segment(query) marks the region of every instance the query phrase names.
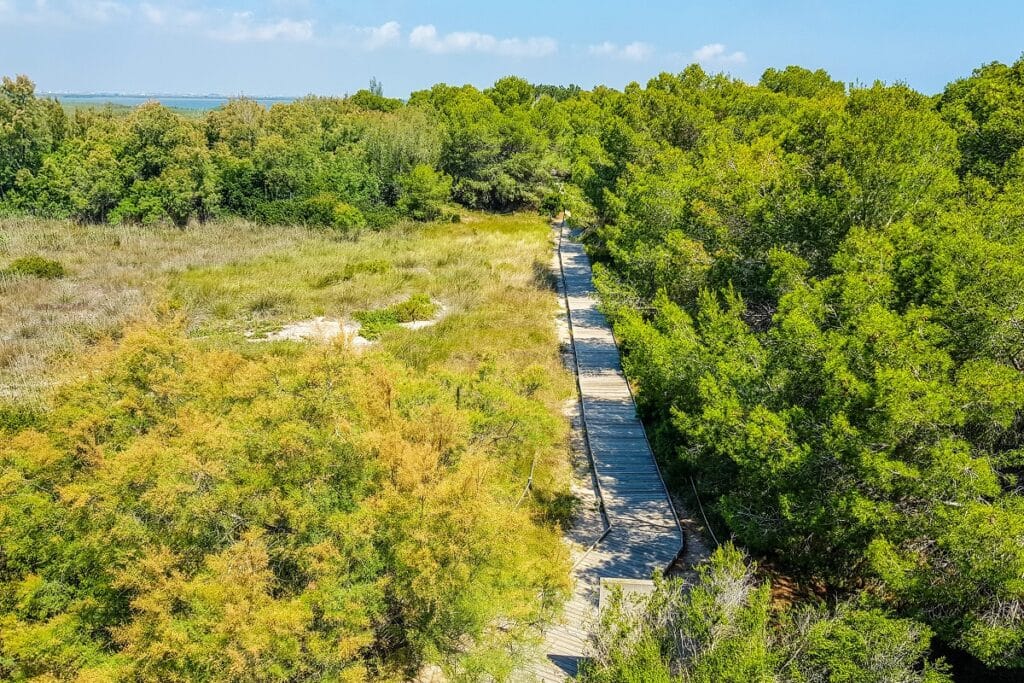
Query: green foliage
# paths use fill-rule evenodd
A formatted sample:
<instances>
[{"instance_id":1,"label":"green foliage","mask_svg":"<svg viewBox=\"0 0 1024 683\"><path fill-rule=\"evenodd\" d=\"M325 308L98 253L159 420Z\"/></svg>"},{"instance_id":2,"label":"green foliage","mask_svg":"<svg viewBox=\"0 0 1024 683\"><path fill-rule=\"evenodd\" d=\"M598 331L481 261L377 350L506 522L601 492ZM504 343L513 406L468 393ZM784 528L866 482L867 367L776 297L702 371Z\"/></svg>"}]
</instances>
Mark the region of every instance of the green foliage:
<instances>
[{"instance_id":1,"label":"green foliage","mask_svg":"<svg viewBox=\"0 0 1024 683\"><path fill-rule=\"evenodd\" d=\"M846 89L841 82L833 80L826 71L820 69L813 71L796 66L789 66L782 70L770 68L763 73L760 80L760 85L774 92L795 96L809 98L822 97L828 95L842 95Z\"/></svg>"},{"instance_id":2,"label":"green foliage","mask_svg":"<svg viewBox=\"0 0 1024 683\"><path fill-rule=\"evenodd\" d=\"M40 100L35 97L35 86L26 76L19 76L13 79L4 77L0 86L0 199L4 198L13 188L19 174L35 172L41 165L45 156L61 143L67 124L66 118L60 106L54 100Z\"/></svg>"},{"instance_id":3,"label":"green foliage","mask_svg":"<svg viewBox=\"0 0 1024 683\"><path fill-rule=\"evenodd\" d=\"M457 225L418 230L399 240L372 234L357 242L333 240L316 230L246 228L257 249L232 255L232 267L183 270L178 276L206 294L217 291L200 276L217 277L235 297L265 306L284 296L306 305L294 282L329 264L379 296L408 281L395 273L410 263L443 261L426 282L448 292L480 279L448 326L416 334L394 354L386 347L357 354L339 345L225 343L205 335L189 340L183 322L152 322L134 327L76 359L76 370L38 410L0 404L0 632L0 678L107 680L408 680L428 661L459 675L508 672L533 624L548 619L566 594L567 560L545 502L565 490L560 468L566 429L557 411L568 390L550 328L550 295L533 280L532 266L547 250L547 227L539 220L480 218L472 230ZM423 295L403 300L390 311L399 320L419 319L436 309ZM483 281L498 258L517 287ZM516 504L535 457L537 496ZM182 251L196 235L168 230L172 252ZM516 321L518 328L504 335L490 331L496 319ZM263 297L250 296L245 277L260 284ZM297 240L272 249L273 237ZM202 313L181 303L198 321Z\"/></svg>"},{"instance_id":4,"label":"green foliage","mask_svg":"<svg viewBox=\"0 0 1024 683\"><path fill-rule=\"evenodd\" d=\"M995 61L976 69L972 76L949 84L939 100L939 107L942 114L959 133L959 142L963 155L962 172L977 175L996 182L1001 182L1014 172L1013 166L1019 166L1020 150L1024 149L1024 56L1010 66Z\"/></svg>"},{"instance_id":5,"label":"green foliage","mask_svg":"<svg viewBox=\"0 0 1024 683\"><path fill-rule=\"evenodd\" d=\"M435 219L441 216L444 205L450 197L452 185L451 178L425 164L419 164L398 179L400 194L398 201L398 208L416 220L426 221Z\"/></svg>"},{"instance_id":6,"label":"green foliage","mask_svg":"<svg viewBox=\"0 0 1024 683\"><path fill-rule=\"evenodd\" d=\"M831 611L813 607L794 608L773 616L768 585L757 585L753 572L730 543L718 549L698 570L698 581L689 587L679 580L656 579L655 593L646 598L617 594L600 619L595 661L584 669L583 680L594 683L663 681L667 683L779 681L858 683L895 681L933 683L950 680L943 664L926 661L930 635L928 628L909 620L891 618L879 611L843 604Z\"/></svg>"},{"instance_id":7,"label":"green foliage","mask_svg":"<svg viewBox=\"0 0 1024 683\"><path fill-rule=\"evenodd\" d=\"M406 300L381 309L357 312L354 316L361 325L360 334L368 339L377 339L386 331L395 327L402 323L430 320L437 314L440 307L425 294L419 293L411 296Z\"/></svg>"},{"instance_id":8,"label":"green foliage","mask_svg":"<svg viewBox=\"0 0 1024 683\"><path fill-rule=\"evenodd\" d=\"M12 261L3 272L10 275L28 276L46 279L58 279L64 277L67 273L66 268L58 261L35 255L18 258Z\"/></svg>"},{"instance_id":9,"label":"green foliage","mask_svg":"<svg viewBox=\"0 0 1024 683\"><path fill-rule=\"evenodd\" d=\"M453 198L468 207L504 210L536 206L546 179L541 164L546 139L533 123L526 105L533 100L526 82L514 77L498 81L490 96L470 86L458 88L441 84L412 95L410 105L426 110L437 120L442 132L439 169L453 179Z\"/></svg>"},{"instance_id":10,"label":"green foliage","mask_svg":"<svg viewBox=\"0 0 1024 683\"><path fill-rule=\"evenodd\" d=\"M793 571L840 589L876 585L899 614L924 621L945 641L996 666L1024 666L1023 586L1018 579L1024 552L1019 482L1024 429L1024 352L1020 332L1024 247L1012 123L1017 100L994 97L1013 88L1019 69L992 64L933 100L900 85L844 88L826 75L795 68L767 72L757 88L691 69L678 76L663 75L643 88L605 94L579 121L573 180L604 219L592 241L601 292L612 315L656 448L674 470L695 477L712 520L751 549L776 555ZM986 115L996 122L982 135Z\"/></svg>"},{"instance_id":11,"label":"green foliage","mask_svg":"<svg viewBox=\"0 0 1024 683\"><path fill-rule=\"evenodd\" d=\"M376 92L364 89L358 91L349 98L351 102L362 109L386 112L392 112L401 108L403 104L401 100L391 98L387 98Z\"/></svg>"}]
</instances>

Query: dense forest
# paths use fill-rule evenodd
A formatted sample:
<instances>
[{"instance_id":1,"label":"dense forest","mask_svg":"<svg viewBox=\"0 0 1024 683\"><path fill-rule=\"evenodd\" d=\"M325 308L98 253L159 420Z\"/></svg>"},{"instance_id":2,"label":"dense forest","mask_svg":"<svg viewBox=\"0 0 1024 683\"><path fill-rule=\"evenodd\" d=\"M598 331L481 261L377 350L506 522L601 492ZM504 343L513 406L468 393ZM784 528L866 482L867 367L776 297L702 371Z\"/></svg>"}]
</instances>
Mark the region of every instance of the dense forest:
<instances>
[{"instance_id":1,"label":"dense forest","mask_svg":"<svg viewBox=\"0 0 1024 683\"><path fill-rule=\"evenodd\" d=\"M715 531L818 592L822 605L769 620L766 595L729 549L705 573L743 584L750 614L732 616L775 636L715 652L714 668L705 669L657 626L610 642L593 680L856 680L857 661L823 665L845 651L829 639L903 645L897 661L909 680L942 680L942 666L921 665L931 633L944 651L965 653L994 670L1024 666L1024 99L1024 61L988 64L930 97L901 84L848 85L806 68L769 69L755 85L693 67L622 89L543 86L510 76L485 89L439 85L399 102L374 89L337 99L312 97L266 109L242 98L199 117L186 117L153 103L129 112L65 111L54 101L36 98L29 79L6 79L0 92L0 199L4 212L95 223L191 226L222 216L314 227L349 237L406 221L458 221L460 207L494 212L569 209L598 264L594 270L657 454L681 496L699 495ZM288 527L308 529L304 560L288 544L268 549L253 533L207 557L205 571L170 570L170 555L99 581L96 569L119 543L140 542L147 521L118 502L139 493L125 471L79 478L103 440L128 453L139 468L158 433L132 437L139 421L161 425L181 450L201 442L196 424L171 426L163 415L170 395L187 389L189 402L226 415L215 437L243 464L261 461L260 449L238 448L253 420L231 417L271 380L237 359L199 358L168 340L134 341L153 377L140 376L115 353L110 376L67 389L51 425L40 431L4 425L0 625L18 624L19 639L4 638L0 671L46 659L44 640L56 636L81 648L174 648L203 626L170 619L182 606L176 592L217 603L205 582L211 573L236 571L241 552L257 583L273 568L297 609L312 610L324 633L344 629L350 648L387 660L387 641L318 603L344 575L346 601L371 604L403 627L424 623L416 602L364 583L389 543L336 549L337 555L319 557L319 530L364 524L347 512L350 502L306 493L272 514L254 494L267 535ZM301 427L268 413L258 423L296 448L352 448L321 428L337 389L300 407ZM173 522L179 503L151 513L172 531L166 550L196 563L224 530L210 526L196 539ZM668 585L652 608L692 622L715 598L711 580L705 594L682 595ZM227 395L184 378L209 365L247 377ZM344 477L346 491L376 480L364 456L347 472L318 473L323 485ZM297 472L276 472L268 461L251 485L268 496ZM129 411L114 386L132 392L154 380L167 387ZM440 635L429 630L404 633L403 647L438 647ZM372 521L407 534L383 497ZM306 364L282 384L304 384L324 372ZM103 404L103 420L81 421L84 402ZM65 529L70 547L53 556L52 528ZM29 502L58 490L76 505ZM291 611L261 616L287 630ZM83 512L89 500L97 500L103 523ZM476 543L481 559L493 549L489 535ZM317 584L308 601L298 581ZM215 607L202 607L197 618L214 619ZM37 672L71 670L54 661ZM54 584L46 570L74 578Z\"/></svg>"}]
</instances>

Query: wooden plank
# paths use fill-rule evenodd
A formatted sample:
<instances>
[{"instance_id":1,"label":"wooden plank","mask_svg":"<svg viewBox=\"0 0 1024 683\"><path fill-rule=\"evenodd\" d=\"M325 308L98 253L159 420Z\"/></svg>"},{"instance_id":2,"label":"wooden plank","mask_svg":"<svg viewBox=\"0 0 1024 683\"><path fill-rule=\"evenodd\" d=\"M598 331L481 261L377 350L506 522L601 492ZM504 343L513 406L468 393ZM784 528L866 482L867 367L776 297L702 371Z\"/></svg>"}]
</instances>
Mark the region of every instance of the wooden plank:
<instances>
[{"instance_id":1,"label":"wooden plank","mask_svg":"<svg viewBox=\"0 0 1024 683\"><path fill-rule=\"evenodd\" d=\"M562 681L578 672L579 662L589 654L589 628L593 626L602 579L648 580L674 560L683 539L639 419L621 364L618 349L608 320L598 309L589 260L582 245L567 240L562 227L559 232L559 288L568 312L582 410L584 433L611 527L604 539L580 559L574 571L575 586L572 600L566 606L561 622L545 633L544 658L529 670L529 680Z\"/></svg>"}]
</instances>

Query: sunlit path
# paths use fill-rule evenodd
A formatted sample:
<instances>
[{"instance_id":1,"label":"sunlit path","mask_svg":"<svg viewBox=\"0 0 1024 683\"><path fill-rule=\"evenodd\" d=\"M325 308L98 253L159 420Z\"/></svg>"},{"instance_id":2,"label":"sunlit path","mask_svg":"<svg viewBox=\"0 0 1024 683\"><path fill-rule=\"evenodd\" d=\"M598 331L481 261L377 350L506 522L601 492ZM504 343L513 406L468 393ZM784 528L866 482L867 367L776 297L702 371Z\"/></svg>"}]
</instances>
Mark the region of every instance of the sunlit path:
<instances>
[{"instance_id":1,"label":"sunlit path","mask_svg":"<svg viewBox=\"0 0 1024 683\"><path fill-rule=\"evenodd\" d=\"M682 550L684 542L681 528L648 443L620 363L618 351L609 322L597 308L590 263L582 245L570 239L564 226L558 228L558 260L559 290L566 307L581 405L582 448L588 451L597 502L604 512L582 520L589 528L575 530L577 535L590 532L593 546L576 554L573 573L576 586L560 622L545 633L544 658L531 672L537 681L560 681L577 674L580 661L588 655L589 630L597 613L602 579L650 580L656 572L664 571Z\"/></svg>"}]
</instances>

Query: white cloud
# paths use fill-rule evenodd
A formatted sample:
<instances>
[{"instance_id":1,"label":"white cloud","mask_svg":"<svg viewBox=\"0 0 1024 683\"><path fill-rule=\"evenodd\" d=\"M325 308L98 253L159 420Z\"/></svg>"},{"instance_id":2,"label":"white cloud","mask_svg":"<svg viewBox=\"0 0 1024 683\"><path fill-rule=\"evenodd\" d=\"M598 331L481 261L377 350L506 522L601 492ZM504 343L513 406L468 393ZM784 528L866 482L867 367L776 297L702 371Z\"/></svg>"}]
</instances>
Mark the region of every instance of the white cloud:
<instances>
[{"instance_id":1,"label":"white cloud","mask_svg":"<svg viewBox=\"0 0 1024 683\"><path fill-rule=\"evenodd\" d=\"M625 60L638 62L646 60L654 54L654 47L647 43L637 41L621 46L611 42L606 41L599 44L589 46L588 51L591 55Z\"/></svg>"},{"instance_id":2,"label":"white cloud","mask_svg":"<svg viewBox=\"0 0 1024 683\"><path fill-rule=\"evenodd\" d=\"M224 21L224 15L200 10L188 10L176 7L160 6L148 3L141 3L138 11L143 21L154 26L165 27L207 27L208 32L212 31Z\"/></svg>"},{"instance_id":3,"label":"white cloud","mask_svg":"<svg viewBox=\"0 0 1024 683\"><path fill-rule=\"evenodd\" d=\"M263 42L280 41L303 42L311 40L314 34L312 21L306 20L281 19L272 21L257 21L251 12L237 12L232 14L230 18L226 24L208 31L210 37L227 42Z\"/></svg>"},{"instance_id":4,"label":"white cloud","mask_svg":"<svg viewBox=\"0 0 1024 683\"><path fill-rule=\"evenodd\" d=\"M399 23L395 21L389 21L377 27L361 27L357 28L357 32L362 36L361 46L368 50L374 50L398 43L401 39L401 28Z\"/></svg>"},{"instance_id":5,"label":"white cloud","mask_svg":"<svg viewBox=\"0 0 1024 683\"><path fill-rule=\"evenodd\" d=\"M156 27L171 29L190 29L216 40L233 43L282 41L301 42L311 40L314 36L313 21L289 19L258 20L252 12L236 12L229 14L220 10L186 9L174 5L143 3L138 7L138 14L144 22Z\"/></svg>"},{"instance_id":6,"label":"white cloud","mask_svg":"<svg viewBox=\"0 0 1024 683\"><path fill-rule=\"evenodd\" d=\"M441 35L433 25L422 25L414 28L409 37L409 43L414 48L435 54L450 54L475 52L510 57L542 57L557 53L557 41L548 37L510 38L500 39L492 35L478 32L453 32Z\"/></svg>"},{"instance_id":7,"label":"white cloud","mask_svg":"<svg viewBox=\"0 0 1024 683\"><path fill-rule=\"evenodd\" d=\"M145 20L150 23L156 25L162 25L168 22L168 13L166 10L148 3L142 3L139 9L140 13Z\"/></svg>"},{"instance_id":8,"label":"white cloud","mask_svg":"<svg viewBox=\"0 0 1024 683\"><path fill-rule=\"evenodd\" d=\"M703 46L694 51L692 56L695 61L703 65L712 66L719 66L736 65L745 63L747 58L744 52L740 51L736 51L729 53L725 45L720 43L711 43Z\"/></svg>"}]
</instances>

